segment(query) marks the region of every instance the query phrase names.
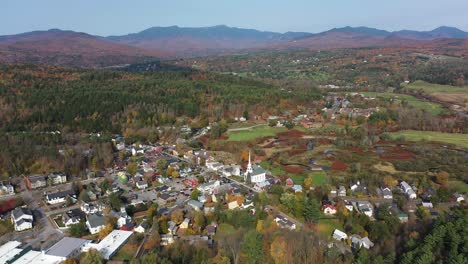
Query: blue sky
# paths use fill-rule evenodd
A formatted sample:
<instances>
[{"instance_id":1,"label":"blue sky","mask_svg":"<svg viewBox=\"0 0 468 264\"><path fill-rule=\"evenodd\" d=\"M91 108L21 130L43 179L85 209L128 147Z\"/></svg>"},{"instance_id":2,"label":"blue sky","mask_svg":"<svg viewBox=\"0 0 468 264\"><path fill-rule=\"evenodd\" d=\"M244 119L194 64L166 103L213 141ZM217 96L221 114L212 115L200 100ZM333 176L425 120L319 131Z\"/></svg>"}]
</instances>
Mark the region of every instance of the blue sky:
<instances>
[{"instance_id":1,"label":"blue sky","mask_svg":"<svg viewBox=\"0 0 468 264\"><path fill-rule=\"evenodd\" d=\"M294 31L321 32L335 27L352 26L367 26L390 30L408 29L429 30L442 25L453 26L468 31L468 0L298 0L159 0L2 0L0 7L0 35L13 34L35 30L55 28L74 30L99 35L116 35L137 32L152 26L168 26L173 25L198 27L202 26L225 25L281 32Z\"/></svg>"}]
</instances>

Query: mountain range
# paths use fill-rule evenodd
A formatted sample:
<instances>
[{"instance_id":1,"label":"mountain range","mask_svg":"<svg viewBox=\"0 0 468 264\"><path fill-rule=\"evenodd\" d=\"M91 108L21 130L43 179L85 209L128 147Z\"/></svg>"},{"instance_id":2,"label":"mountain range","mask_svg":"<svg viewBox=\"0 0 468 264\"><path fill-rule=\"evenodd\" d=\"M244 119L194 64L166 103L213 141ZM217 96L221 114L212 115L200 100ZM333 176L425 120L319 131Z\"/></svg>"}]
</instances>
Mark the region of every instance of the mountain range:
<instances>
[{"instance_id":1,"label":"mountain range","mask_svg":"<svg viewBox=\"0 0 468 264\"><path fill-rule=\"evenodd\" d=\"M219 26L194 28L173 26L169 27L153 27L140 32L117 36L95 36L84 33L54 29L46 31L35 31L14 35L0 36L0 63L31 63L73 66L78 67L101 67L160 59L191 57L231 53L236 51L297 49L328 49L391 46L420 46L446 43L443 39L462 39L453 43L465 49L468 45L468 33L453 27L440 27L430 31L401 30L392 32L368 27L351 27L335 28L321 33L293 32L281 33L231 27L221 25Z\"/></svg>"}]
</instances>

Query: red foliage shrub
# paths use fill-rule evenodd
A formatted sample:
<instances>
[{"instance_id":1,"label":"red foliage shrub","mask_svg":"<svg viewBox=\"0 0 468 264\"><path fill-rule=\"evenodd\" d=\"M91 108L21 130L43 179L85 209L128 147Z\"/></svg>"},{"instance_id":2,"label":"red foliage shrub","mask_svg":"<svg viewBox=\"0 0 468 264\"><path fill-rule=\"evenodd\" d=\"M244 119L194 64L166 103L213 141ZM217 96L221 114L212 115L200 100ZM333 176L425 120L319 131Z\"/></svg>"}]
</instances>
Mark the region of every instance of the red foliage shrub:
<instances>
[{"instance_id":1,"label":"red foliage shrub","mask_svg":"<svg viewBox=\"0 0 468 264\"><path fill-rule=\"evenodd\" d=\"M347 164L338 160L337 160L332 164L331 169L334 170L346 170L348 166Z\"/></svg>"}]
</instances>

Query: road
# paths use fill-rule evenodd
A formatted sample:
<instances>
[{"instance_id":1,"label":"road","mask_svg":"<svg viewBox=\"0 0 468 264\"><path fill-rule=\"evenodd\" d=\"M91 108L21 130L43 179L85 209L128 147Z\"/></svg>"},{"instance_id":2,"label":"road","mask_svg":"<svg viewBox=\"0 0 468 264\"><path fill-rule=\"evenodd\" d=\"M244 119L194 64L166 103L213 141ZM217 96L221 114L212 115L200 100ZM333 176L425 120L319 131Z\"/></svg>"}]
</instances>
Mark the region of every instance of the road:
<instances>
[{"instance_id":1,"label":"road","mask_svg":"<svg viewBox=\"0 0 468 264\"><path fill-rule=\"evenodd\" d=\"M248 127L234 128L226 130L229 132L243 131L252 129L257 127L262 126L269 125L266 123L261 123L263 124L259 124Z\"/></svg>"}]
</instances>

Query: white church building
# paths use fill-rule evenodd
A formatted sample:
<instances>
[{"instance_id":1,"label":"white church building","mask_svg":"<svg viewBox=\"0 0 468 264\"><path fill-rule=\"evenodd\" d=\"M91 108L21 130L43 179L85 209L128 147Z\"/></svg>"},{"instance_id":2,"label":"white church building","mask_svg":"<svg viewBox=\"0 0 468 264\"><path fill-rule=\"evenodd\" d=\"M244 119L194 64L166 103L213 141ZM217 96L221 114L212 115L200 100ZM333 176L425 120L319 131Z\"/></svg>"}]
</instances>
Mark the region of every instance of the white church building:
<instances>
[{"instance_id":1,"label":"white church building","mask_svg":"<svg viewBox=\"0 0 468 264\"><path fill-rule=\"evenodd\" d=\"M244 174L244 181L247 182L249 181L254 184L257 183L264 182L266 179L266 170L265 170L260 166L256 164L252 165L251 160L251 155L249 151L249 159L248 163L247 168Z\"/></svg>"}]
</instances>

